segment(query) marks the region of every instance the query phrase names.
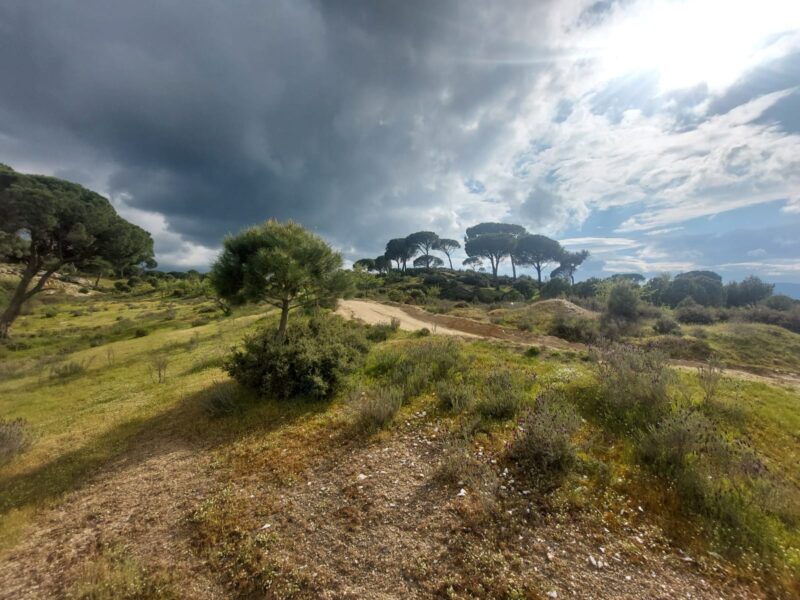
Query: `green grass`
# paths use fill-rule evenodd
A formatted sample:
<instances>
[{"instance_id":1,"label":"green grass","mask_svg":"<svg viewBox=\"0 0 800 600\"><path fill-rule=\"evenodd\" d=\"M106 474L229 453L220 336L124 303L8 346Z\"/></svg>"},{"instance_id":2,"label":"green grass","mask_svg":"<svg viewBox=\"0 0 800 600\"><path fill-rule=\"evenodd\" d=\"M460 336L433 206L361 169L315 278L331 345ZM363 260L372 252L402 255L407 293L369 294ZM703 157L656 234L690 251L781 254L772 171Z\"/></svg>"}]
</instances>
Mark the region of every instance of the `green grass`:
<instances>
[{"instance_id":1,"label":"green grass","mask_svg":"<svg viewBox=\"0 0 800 600\"><path fill-rule=\"evenodd\" d=\"M721 361L732 366L739 366L756 370L779 370L800 373L800 335L773 325L746 323L728 323L711 326L706 328L708 342Z\"/></svg>"},{"instance_id":2,"label":"green grass","mask_svg":"<svg viewBox=\"0 0 800 600\"><path fill-rule=\"evenodd\" d=\"M0 533L4 543L11 543L37 508L59 498L63 493L81 484L89 472L124 452L136 433L167 423L179 412L200 413L199 403L187 401L227 376L220 370L221 356L258 320L258 313L236 315L195 328L190 325L199 303L188 301L172 306L151 297L132 302L125 298L94 300L97 311L79 317L43 318L38 311L20 318L13 328L13 341L31 342L28 348L13 351L3 347L3 375L0 379L0 413L6 418L25 418L35 441L29 450L0 468ZM71 363L84 365L86 371L65 377L50 377L52 367ZM55 306L61 315L88 306L84 298L65 298ZM159 384L154 374L152 362L155 355L167 357L166 382ZM147 337L135 338L127 331L146 326L151 332ZM92 348L87 339L96 335L111 341ZM119 316L131 319L132 325L120 331ZM167 321L160 314L171 309L176 315Z\"/></svg>"}]
</instances>

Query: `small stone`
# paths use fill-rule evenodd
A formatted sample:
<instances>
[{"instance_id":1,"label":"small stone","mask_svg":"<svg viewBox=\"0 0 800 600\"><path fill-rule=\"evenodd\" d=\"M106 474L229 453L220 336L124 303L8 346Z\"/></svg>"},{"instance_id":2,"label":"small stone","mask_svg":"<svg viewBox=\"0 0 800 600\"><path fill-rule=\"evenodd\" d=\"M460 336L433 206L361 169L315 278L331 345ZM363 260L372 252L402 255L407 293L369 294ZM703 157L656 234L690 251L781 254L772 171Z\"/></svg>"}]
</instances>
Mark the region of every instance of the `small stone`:
<instances>
[{"instance_id":1,"label":"small stone","mask_svg":"<svg viewBox=\"0 0 800 600\"><path fill-rule=\"evenodd\" d=\"M272 525L269 523L265 523L261 528L261 530L265 530L271 528Z\"/></svg>"},{"instance_id":2,"label":"small stone","mask_svg":"<svg viewBox=\"0 0 800 600\"><path fill-rule=\"evenodd\" d=\"M462 487L457 495L459 497L463 497L467 495L467 493L465 489L463 488Z\"/></svg>"},{"instance_id":3,"label":"small stone","mask_svg":"<svg viewBox=\"0 0 800 600\"><path fill-rule=\"evenodd\" d=\"M360 481L367 479L367 475L360 473L359 475L358 473L357 479Z\"/></svg>"},{"instance_id":4,"label":"small stone","mask_svg":"<svg viewBox=\"0 0 800 600\"><path fill-rule=\"evenodd\" d=\"M546 593L546 596L549 598L556 599L558 596L557 592L555 590L551 590Z\"/></svg>"}]
</instances>

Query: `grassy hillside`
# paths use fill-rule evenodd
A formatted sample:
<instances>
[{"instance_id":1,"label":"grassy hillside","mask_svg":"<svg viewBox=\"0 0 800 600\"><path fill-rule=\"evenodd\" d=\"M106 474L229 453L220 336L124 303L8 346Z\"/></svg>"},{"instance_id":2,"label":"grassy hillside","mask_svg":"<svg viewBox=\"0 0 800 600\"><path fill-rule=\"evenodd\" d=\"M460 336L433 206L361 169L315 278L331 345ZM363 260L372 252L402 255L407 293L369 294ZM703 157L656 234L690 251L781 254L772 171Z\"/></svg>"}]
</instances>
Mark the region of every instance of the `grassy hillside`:
<instances>
[{"instance_id":1,"label":"grassy hillside","mask_svg":"<svg viewBox=\"0 0 800 600\"><path fill-rule=\"evenodd\" d=\"M332 401L264 400L234 384L221 367L223 358L246 334L276 320L266 307L251 307L225 317L210 300L147 295L49 296L15 324L13 339L0 347L0 416L25 419L31 447L0 466L0 537L6 564L44 581L51 592L87 598L121 597L120 588L139 590L139 597L316 597L325 589L345 598L402 589L407 596L537 598L550 591L594 593L615 581L640 598L654 594L661 583L679 594L691 589L702 598L725 588L732 594L770 590L775 594L798 593L800 534L800 398L797 389L725 378L707 399L694 372L682 372L669 388L676 408L693 406L733 443L746 445L758 458L758 473L714 472L734 487L695 488L692 498L662 471L642 463L640 439L610 421L598 368L584 352L541 350L488 341L459 341L388 330L373 336L367 357ZM554 396L580 416L574 431L565 438L575 457L544 479L513 454L521 432L536 425L536 401L542 394ZM770 326L723 324L706 327L705 339L727 362L797 371L797 336ZM499 308L475 316L511 327L524 323L545 333L561 303ZM376 422L374 413L384 389L397 389L403 403ZM46 573L60 570L57 582Z\"/></svg>"}]
</instances>

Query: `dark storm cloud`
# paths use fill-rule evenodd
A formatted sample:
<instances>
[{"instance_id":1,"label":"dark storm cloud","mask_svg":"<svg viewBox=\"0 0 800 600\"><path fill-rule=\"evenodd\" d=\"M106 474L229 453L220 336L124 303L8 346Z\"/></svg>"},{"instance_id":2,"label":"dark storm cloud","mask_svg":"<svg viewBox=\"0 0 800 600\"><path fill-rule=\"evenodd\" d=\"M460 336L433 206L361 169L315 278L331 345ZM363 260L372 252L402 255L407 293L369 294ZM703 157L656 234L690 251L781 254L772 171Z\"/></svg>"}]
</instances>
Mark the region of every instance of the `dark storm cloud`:
<instances>
[{"instance_id":1,"label":"dark storm cloud","mask_svg":"<svg viewBox=\"0 0 800 600\"><path fill-rule=\"evenodd\" d=\"M518 100L514 87L530 80L534 68L489 70L461 58L518 51L520 46L508 32L516 25L511 14L537 16L537 10L488 12L481 3L411 2L138 2L26 2L6 2L0 10L0 67L6 83L0 88L1 136L25 142L31 156L41 157L42 147L77 174L98 162L108 165L107 190L136 209L164 214L170 229L198 243L215 247L224 233L267 217L294 218L348 247L375 249L376 228L388 235L401 235L414 226L413 210L443 199L425 178L436 172L467 169L482 162L484 153L503 135ZM492 114L485 114L486 105L500 105ZM462 125L477 123L469 132Z\"/></svg>"}]
</instances>

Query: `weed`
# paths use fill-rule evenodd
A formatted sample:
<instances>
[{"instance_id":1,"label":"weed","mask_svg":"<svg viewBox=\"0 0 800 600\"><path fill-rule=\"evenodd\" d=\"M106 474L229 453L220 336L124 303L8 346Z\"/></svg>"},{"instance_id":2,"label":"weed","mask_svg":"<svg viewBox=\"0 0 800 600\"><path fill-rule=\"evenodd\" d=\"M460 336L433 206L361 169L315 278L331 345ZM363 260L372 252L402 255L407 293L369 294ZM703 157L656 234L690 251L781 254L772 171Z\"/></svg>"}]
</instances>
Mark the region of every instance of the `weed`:
<instances>
[{"instance_id":1,"label":"weed","mask_svg":"<svg viewBox=\"0 0 800 600\"><path fill-rule=\"evenodd\" d=\"M80 577L67 591L66 597L71 600L166 600L179 597L175 590L173 580L163 573L150 571L133 558L124 555L121 550L109 550L86 564Z\"/></svg>"},{"instance_id":2,"label":"weed","mask_svg":"<svg viewBox=\"0 0 800 600\"><path fill-rule=\"evenodd\" d=\"M150 365L151 378L158 383L162 384L166 382L166 376L169 360L166 355L159 355L152 358Z\"/></svg>"},{"instance_id":3,"label":"weed","mask_svg":"<svg viewBox=\"0 0 800 600\"><path fill-rule=\"evenodd\" d=\"M186 347L189 352L196 350L200 343L200 336L198 332L193 332L192 336L189 339L186 343Z\"/></svg>"},{"instance_id":4,"label":"weed","mask_svg":"<svg viewBox=\"0 0 800 600\"><path fill-rule=\"evenodd\" d=\"M351 398L351 403L354 413L354 424L359 431L368 434L373 433L387 426L392 421L402 405L404 393L402 389L391 386L374 389L361 389L354 392Z\"/></svg>"},{"instance_id":5,"label":"weed","mask_svg":"<svg viewBox=\"0 0 800 600\"><path fill-rule=\"evenodd\" d=\"M94 356L89 358L78 361L69 361L52 366L50 370L50 379L65 379L75 377L81 375L86 372L93 361Z\"/></svg>"},{"instance_id":6,"label":"weed","mask_svg":"<svg viewBox=\"0 0 800 600\"><path fill-rule=\"evenodd\" d=\"M5 463L15 456L25 451L31 444L31 437L29 433L27 422L21 418L8 420L6 419L0 419L0 465Z\"/></svg>"},{"instance_id":7,"label":"weed","mask_svg":"<svg viewBox=\"0 0 800 600\"><path fill-rule=\"evenodd\" d=\"M556 488L575 465L576 455L572 437L578 428L580 421L573 408L554 394L547 394L539 397L532 409L528 410L521 420L509 449L509 456L525 470L537 490L544 493Z\"/></svg>"},{"instance_id":8,"label":"weed","mask_svg":"<svg viewBox=\"0 0 800 600\"><path fill-rule=\"evenodd\" d=\"M240 410L240 406L237 400L236 388L234 382L221 382L216 380L212 380L212 385L206 397L205 409L211 418L218 418L228 416L234 414Z\"/></svg>"},{"instance_id":9,"label":"weed","mask_svg":"<svg viewBox=\"0 0 800 600\"><path fill-rule=\"evenodd\" d=\"M441 407L446 410L459 413L467 409L473 401L475 393L474 389L463 381L462 377L451 379L443 379L436 384L435 391Z\"/></svg>"},{"instance_id":10,"label":"weed","mask_svg":"<svg viewBox=\"0 0 800 600\"><path fill-rule=\"evenodd\" d=\"M703 393L703 401L710 404L715 398L722 377L723 369L721 363L713 358L705 364L697 369L697 379Z\"/></svg>"},{"instance_id":11,"label":"weed","mask_svg":"<svg viewBox=\"0 0 800 600\"><path fill-rule=\"evenodd\" d=\"M477 412L483 417L495 420L504 420L514 417L527 397L528 390L532 381L528 381L518 372L503 368L492 372L487 378L484 383L482 396L476 407Z\"/></svg>"},{"instance_id":12,"label":"weed","mask_svg":"<svg viewBox=\"0 0 800 600\"><path fill-rule=\"evenodd\" d=\"M603 350L597 351L595 355L600 383L600 390L588 408L610 429L617 432L632 432L642 430L656 423L669 412L671 405L669 386L674 380L674 374L669 367L665 355L658 352L622 345L613 345Z\"/></svg>"}]
</instances>

